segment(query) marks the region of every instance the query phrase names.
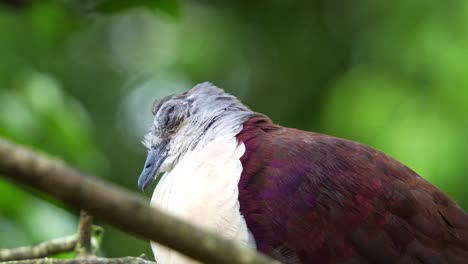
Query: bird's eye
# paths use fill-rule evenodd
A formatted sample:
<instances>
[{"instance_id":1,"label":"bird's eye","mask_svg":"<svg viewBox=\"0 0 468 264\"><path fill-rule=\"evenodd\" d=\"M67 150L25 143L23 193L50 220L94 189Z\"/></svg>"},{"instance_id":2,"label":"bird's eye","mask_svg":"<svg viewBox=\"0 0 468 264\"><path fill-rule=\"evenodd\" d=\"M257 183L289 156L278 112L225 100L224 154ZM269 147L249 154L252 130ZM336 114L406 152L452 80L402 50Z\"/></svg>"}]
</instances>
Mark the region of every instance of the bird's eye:
<instances>
[{"instance_id":1,"label":"bird's eye","mask_svg":"<svg viewBox=\"0 0 468 264\"><path fill-rule=\"evenodd\" d=\"M165 118L164 125L167 126L171 124L169 123L175 119L174 112L175 106L171 106L167 111L166 116L165 114Z\"/></svg>"},{"instance_id":2,"label":"bird's eye","mask_svg":"<svg viewBox=\"0 0 468 264\"><path fill-rule=\"evenodd\" d=\"M166 111L162 121L163 126L167 129L171 129L177 126L180 122L180 115L179 117L180 112L178 111L176 111L176 106L170 106Z\"/></svg>"},{"instance_id":3,"label":"bird's eye","mask_svg":"<svg viewBox=\"0 0 468 264\"><path fill-rule=\"evenodd\" d=\"M171 101L163 103L158 111L157 115L158 121L158 125L161 129L167 133L176 131L180 125L188 116L188 106L186 102L182 100L171 100Z\"/></svg>"}]
</instances>

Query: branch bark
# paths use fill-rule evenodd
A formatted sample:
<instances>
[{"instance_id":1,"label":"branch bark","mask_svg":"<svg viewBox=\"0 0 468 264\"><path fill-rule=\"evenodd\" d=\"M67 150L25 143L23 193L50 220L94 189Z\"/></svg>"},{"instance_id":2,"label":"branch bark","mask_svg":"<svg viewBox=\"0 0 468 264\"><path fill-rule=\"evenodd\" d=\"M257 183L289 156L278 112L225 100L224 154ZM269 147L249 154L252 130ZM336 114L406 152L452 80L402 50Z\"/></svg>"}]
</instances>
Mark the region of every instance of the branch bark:
<instances>
[{"instance_id":1,"label":"branch bark","mask_svg":"<svg viewBox=\"0 0 468 264\"><path fill-rule=\"evenodd\" d=\"M79 257L86 257L94 255L92 249L91 241L92 235L92 227L93 217L85 210L81 210L80 212L79 231L79 235L77 244L75 250L78 258Z\"/></svg>"},{"instance_id":2,"label":"branch bark","mask_svg":"<svg viewBox=\"0 0 468 264\"><path fill-rule=\"evenodd\" d=\"M99 226L92 225L87 215L86 217L81 217L80 220L80 229L78 234L68 236L54 239L36 244L36 245L22 247L7 249L0 249L0 264L2 264L6 261L34 259L44 258L61 253L76 251L78 256L76 257L81 258L93 256L98 249L99 243L91 245L91 239L99 240L102 238L103 228ZM84 250L79 241L84 239L88 239L91 254L85 253L79 254L84 251ZM89 233L89 238L83 237L82 234L83 230L81 227L83 224L86 230L85 233ZM84 220L86 223L82 223Z\"/></svg>"},{"instance_id":3,"label":"branch bark","mask_svg":"<svg viewBox=\"0 0 468 264\"><path fill-rule=\"evenodd\" d=\"M156 264L156 262L150 261L142 258L136 257L109 258L91 257L93 258L87 258L65 259L54 259L50 258L36 259L21 260L15 261L9 261L1 264Z\"/></svg>"},{"instance_id":4,"label":"branch bark","mask_svg":"<svg viewBox=\"0 0 468 264\"><path fill-rule=\"evenodd\" d=\"M123 230L143 238L152 240L174 249L197 260L208 263L237 263L242 264L265 263L278 263L272 259L218 236L212 232L200 229L192 225L149 206L147 201L143 197L80 172L66 165L62 161L50 159L19 146L0 139L0 173L14 181L38 189L56 198L77 209L85 209L95 216Z\"/></svg>"},{"instance_id":5,"label":"branch bark","mask_svg":"<svg viewBox=\"0 0 468 264\"><path fill-rule=\"evenodd\" d=\"M41 258L60 253L73 251L76 246L77 242L77 238L76 234L68 237L59 238L48 241L29 247L22 247L10 249L0 249L0 261L18 260L38 258Z\"/></svg>"}]
</instances>

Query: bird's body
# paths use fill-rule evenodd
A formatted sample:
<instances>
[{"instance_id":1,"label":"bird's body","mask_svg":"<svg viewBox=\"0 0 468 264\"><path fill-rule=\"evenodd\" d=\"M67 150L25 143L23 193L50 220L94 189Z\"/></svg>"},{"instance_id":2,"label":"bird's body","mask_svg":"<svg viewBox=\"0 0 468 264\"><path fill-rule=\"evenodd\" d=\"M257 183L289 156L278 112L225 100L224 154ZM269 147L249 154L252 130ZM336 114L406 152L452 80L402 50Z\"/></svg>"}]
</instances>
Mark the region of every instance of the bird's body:
<instances>
[{"instance_id":1,"label":"bird's body","mask_svg":"<svg viewBox=\"0 0 468 264\"><path fill-rule=\"evenodd\" d=\"M285 263L468 263L468 217L460 207L443 193L401 163L366 145L325 135L283 127L274 124L265 116L251 111L232 96L207 83L196 86L190 92L162 99L154 108L155 122L145 142L150 151L145 168L138 183L143 190L152 180L158 171L166 171L156 188L152 201L152 206L157 206L191 222L256 249ZM188 259L155 244L153 248L157 260L161 263L189 263Z\"/></svg>"},{"instance_id":2,"label":"bird's body","mask_svg":"<svg viewBox=\"0 0 468 264\"><path fill-rule=\"evenodd\" d=\"M287 263L468 263L468 218L464 211L440 191L401 163L370 147L354 142L329 136L276 126L266 117L254 117L245 123L243 130L238 136L238 140L246 145L246 152L241 159L244 168L239 185L239 197L241 208L249 229L255 238L258 249Z\"/></svg>"}]
</instances>

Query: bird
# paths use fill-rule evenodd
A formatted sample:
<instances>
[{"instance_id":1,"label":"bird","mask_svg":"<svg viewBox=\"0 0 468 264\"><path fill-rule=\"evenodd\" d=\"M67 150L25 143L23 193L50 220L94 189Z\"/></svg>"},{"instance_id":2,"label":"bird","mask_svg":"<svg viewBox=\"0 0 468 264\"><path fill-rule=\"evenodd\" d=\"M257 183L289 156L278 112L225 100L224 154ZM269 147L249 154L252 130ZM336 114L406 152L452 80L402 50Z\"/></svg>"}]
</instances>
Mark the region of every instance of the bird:
<instances>
[{"instance_id":1,"label":"bird","mask_svg":"<svg viewBox=\"0 0 468 264\"><path fill-rule=\"evenodd\" d=\"M152 111L154 119L142 142L148 150L146 162L138 180L138 187L143 191L158 178L158 182L151 198L151 205L243 245L285 263L468 263L468 216L460 206L440 190L403 164L380 151L364 144L328 135L275 125L266 115L252 111L234 96L206 81L183 93L168 96L154 102ZM157 261L161 263L198 263L157 243L150 242Z\"/></svg>"}]
</instances>

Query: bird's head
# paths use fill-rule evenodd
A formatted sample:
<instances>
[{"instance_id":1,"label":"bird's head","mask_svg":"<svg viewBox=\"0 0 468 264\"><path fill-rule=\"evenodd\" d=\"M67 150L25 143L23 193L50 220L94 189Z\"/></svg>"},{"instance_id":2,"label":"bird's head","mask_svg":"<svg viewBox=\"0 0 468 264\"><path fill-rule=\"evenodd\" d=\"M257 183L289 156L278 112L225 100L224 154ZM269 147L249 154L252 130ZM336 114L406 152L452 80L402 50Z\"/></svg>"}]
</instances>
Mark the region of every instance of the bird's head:
<instances>
[{"instance_id":1,"label":"bird's head","mask_svg":"<svg viewBox=\"0 0 468 264\"><path fill-rule=\"evenodd\" d=\"M155 102L152 111L154 119L149 131L145 136L143 143L148 149L148 155L142 172L138 180L138 187L143 191L149 186L159 173L170 171L184 155L195 148L200 147L219 136L230 135L236 136L242 129L242 124L255 113L242 104L237 98L209 83L200 83L187 92L181 94L168 96Z\"/></svg>"}]
</instances>

